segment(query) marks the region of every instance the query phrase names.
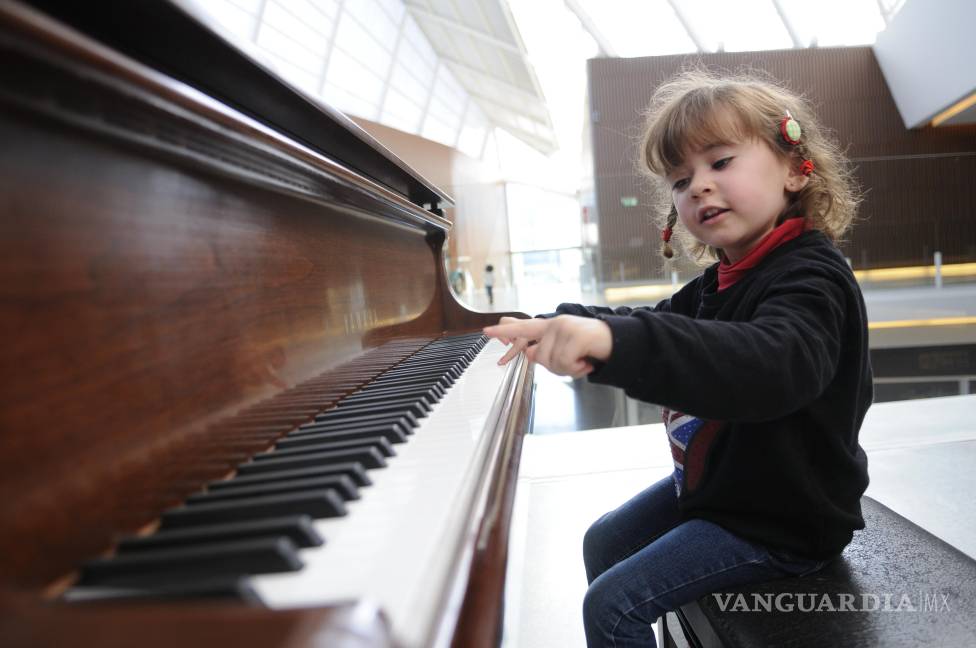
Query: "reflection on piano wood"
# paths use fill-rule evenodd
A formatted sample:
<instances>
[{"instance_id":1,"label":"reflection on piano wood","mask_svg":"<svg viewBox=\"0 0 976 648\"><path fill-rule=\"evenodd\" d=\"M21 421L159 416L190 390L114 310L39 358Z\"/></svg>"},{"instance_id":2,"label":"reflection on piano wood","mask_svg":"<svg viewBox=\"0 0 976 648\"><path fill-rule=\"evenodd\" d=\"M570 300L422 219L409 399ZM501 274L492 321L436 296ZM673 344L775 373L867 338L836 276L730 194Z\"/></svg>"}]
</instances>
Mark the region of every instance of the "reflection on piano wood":
<instances>
[{"instance_id":1,"label":"reflection on piano wood","mask_svg":"<svg viewBox=\"0 0 976 648\"><path fill-rule=\"evenodd\" d=\"M498 640L507 538L520 446L530 411L531 369L526 362L497 367L502 348L476 331L501 315L474 313L457 304L447 287L441 253L449 224L439 208L450 200L332 110L305 99L217 38L177 6L164 2L109 2L96 17L80 2L0 2L0 203L3 346L0 457L0 629L6 645L174 645L494 645Z\"/></svg>"}]
</instances>

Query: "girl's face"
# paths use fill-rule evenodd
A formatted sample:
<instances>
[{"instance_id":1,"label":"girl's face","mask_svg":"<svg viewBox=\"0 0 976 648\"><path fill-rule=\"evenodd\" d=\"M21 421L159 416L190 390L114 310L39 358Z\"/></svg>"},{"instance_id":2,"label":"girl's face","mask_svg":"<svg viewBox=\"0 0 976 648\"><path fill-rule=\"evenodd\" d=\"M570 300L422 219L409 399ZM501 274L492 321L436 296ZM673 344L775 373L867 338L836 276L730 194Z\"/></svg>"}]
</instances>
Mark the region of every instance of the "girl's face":
<instances>
[{"instance_id":1,"label":"girl's face","mask_svg":"<svg viewBox=\"0 0 976 648\"><path fill-rule=\"evenodd\" d=\"M722 250L730 263L736 263L758 244L766 234L774 229L776 219L787 206L789 193L798 191L806 185L808 178L796 172L764 143L756 138L747 141L715 144L687 154L682 164L666 176L672 188L672 196L681 222L698 241Z\"/></svg>"}]
</instances>

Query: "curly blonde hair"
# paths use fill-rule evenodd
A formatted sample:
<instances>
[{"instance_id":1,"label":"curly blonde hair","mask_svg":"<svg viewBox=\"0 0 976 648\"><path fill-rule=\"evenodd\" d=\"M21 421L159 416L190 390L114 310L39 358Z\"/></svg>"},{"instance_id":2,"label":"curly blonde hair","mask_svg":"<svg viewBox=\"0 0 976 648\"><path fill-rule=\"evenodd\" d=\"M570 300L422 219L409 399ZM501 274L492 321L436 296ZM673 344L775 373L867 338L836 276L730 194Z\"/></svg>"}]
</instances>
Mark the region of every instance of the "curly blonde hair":
<instances>
[{"instance_id":1,"label":"curly blonde hair","mask_svg":"<svg viewBox=\"0 0 976 648\"><path fill-rule=\"evenodd\" d=\"M797 168L805 160L811 160L816 168L806 186L791 197L786 209L777 220L777 225L791 217L802 215L812 228L822 230L834 243L839 243L855 218L860 199L860 190L854 179L850 163L819 122L807 102L801 97L775 83L750 72L724 76L702 69L692 69L680 73L657 88L644 115L638 171L650 178L657 189L658 207L654 219L663 227L674 226L677 218L665 176L681 165L686 154L715 143L747 141L754 138L763 142L780 158ZM721 250L702 244L684 230L674 229L674 235L693 259L701 265L708 265L721 257ZM779 124L787 112L802 126L802 136L799 144L791 145L780 136ZM662 251L668 259L674 254L666 241Z\"/></svg>"}]
</instances>

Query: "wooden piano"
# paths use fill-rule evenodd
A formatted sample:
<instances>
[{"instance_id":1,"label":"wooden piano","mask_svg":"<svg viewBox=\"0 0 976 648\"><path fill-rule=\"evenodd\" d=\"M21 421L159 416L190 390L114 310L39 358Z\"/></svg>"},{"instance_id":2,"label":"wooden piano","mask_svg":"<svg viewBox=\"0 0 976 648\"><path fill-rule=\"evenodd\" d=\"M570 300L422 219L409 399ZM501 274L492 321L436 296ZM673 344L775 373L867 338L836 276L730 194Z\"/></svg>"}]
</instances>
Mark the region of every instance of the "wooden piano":
<instances>
[{"instance_id":1,"label":"wooden piano","mask_svg":"<svg viewBox=\"0 0 976 648\"><path fill-rule=\"evenodd\" d=\"M490 646L499 643L507 537L521 443L531 413L531 368L523 359L499 368L500 343L485 340L478 329L500 315L470 312L455 301L445 278L442 247L450 224L441 211L450 200L340 114L302 95L202 25L183 6L160 0L81 2L0 0L0 323L3 335L0 422L0 645L194 646Z\"/></svg>"}]
</instances>

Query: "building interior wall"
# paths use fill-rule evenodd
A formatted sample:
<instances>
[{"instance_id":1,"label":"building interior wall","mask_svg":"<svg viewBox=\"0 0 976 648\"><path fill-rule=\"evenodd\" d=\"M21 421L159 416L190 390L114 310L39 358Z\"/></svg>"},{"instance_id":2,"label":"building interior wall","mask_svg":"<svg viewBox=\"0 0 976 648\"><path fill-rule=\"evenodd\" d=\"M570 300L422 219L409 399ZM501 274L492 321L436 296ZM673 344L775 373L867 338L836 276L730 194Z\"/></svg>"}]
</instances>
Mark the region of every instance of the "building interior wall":
<instances>
[{"instance_id":1,"label":"building interior wall","mask_svg":"<svg viewBox=\"0 0 976 648\"><path fill-rule=\"evenodd\" d=\"M841 247L856 269L931 264L935 250L941 252L944 263L976 260L976 138L976 124L906 130L870 46L630 58L598 58L588 63L600 263L596 270L599 279L609 283L669 277L672 269L693 271L694 266L687 258L666 263L658 251L660 233L651 218L652 197L649 184L638 176L635 165L641 116L655 87L689 65L728 71L750 70L768 74L809 98L822 121L850 156L864 196L855 227Z\"/></svg>"},{"instance_id":2,"label":"building interior wall","mask_svg":"<svg viewBox=\"0 0 976 648\"><path fill-rule=\"evenodd\" d=\"M483 287L483 270L489 262L496 267L496 280L505 278L510 248L505 190L498 168L490 159L475 159L445 145L364 119L354 118L355 122L428 180L453 198L454 206L444 211L453 224L447 240L447 262L448 272L458 267L469 273L476 287Z\"/></svg>"}]
</instances>

